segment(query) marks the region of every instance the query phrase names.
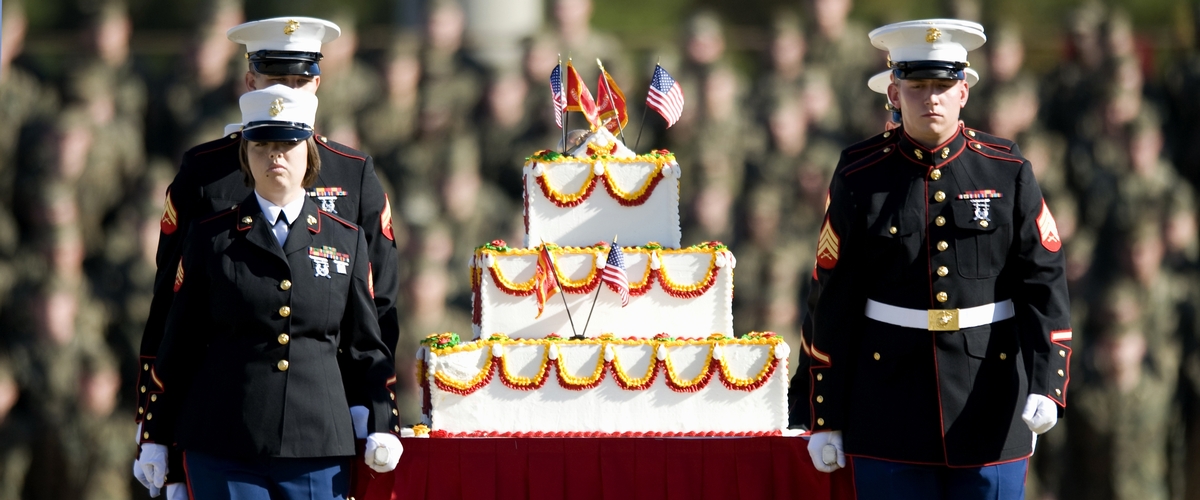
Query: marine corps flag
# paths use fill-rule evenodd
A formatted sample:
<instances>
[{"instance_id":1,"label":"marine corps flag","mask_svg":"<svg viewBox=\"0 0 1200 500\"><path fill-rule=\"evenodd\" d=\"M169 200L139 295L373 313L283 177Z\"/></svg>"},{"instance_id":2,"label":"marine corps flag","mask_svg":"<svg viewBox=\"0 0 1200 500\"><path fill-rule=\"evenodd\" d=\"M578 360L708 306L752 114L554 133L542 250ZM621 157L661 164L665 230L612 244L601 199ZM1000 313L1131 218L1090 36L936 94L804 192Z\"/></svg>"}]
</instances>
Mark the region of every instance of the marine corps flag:
<instances>
[{"instance_id":1,"label":"marine corps flag","mask_svg":"<svg viewBox=\"0 0 1200 500\"><path fill-rule=\"evenodd\" d=\"M543 312L546 303L559 289L559 284L552 256L547 245L543 243L542 248L538 255L538 259L534 279L534 289L537 301L538 311L536 318L540 318Z\"/></svg>"},{"instance_id":2,"label":"marine corps flag","mask_svg":"<svg viewBox=\"0 0 1200 500\"><path fill-rule=\"evenodd\" d=\"M626 100L624 94L604 68L601 62L597 59L601 72L598 82L597 97L597 111L599 123L613 134L622 132L628 121L628 115L626 109Z\"/></svg>"},{"instance_id":3,"label":"marine corps flag","mask_svg":"<svg viewBox=\"0 0 1200 500\"><path fill-rule=\"evenodd\" d=\"M589 122L594 126L597 122L597 106L590 92L569 59L567 66L566 85L566 97L567 103L566 110L582 112Z\"/></svg>"}]
</instances>

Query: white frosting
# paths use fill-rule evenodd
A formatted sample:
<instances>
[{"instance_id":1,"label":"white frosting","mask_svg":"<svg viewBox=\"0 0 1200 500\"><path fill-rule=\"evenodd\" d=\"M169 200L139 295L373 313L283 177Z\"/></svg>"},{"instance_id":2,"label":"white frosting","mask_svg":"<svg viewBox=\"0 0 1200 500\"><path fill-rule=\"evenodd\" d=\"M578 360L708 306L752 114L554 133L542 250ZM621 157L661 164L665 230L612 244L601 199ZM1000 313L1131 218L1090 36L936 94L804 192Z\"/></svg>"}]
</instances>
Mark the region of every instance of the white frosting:
<instances>
[{"instance_id":1,"label":"white frosting","mask_svg":"<svg viewBox=\"0 0 1200 500\"><path fill-rule=\"evenodd\" d=\"M621 337L647 338L663 332L676 337L703 338L715 332L734 337L732 309L733 277L732 267L716 268L716 282L705 293L693 298L679 298L669 295L658 280L651 284L648 292L640 296L631 296L628 306L621 307L620 296L601 283L598 299L595 291L585 294L565 293L576 328L581 332L588 321L587 337L597 337L604 333L613 333ZM534 295L520 296L509 293L499 287L489 271L484 270L481 282L481 322L475 338L483 338L500 332L512 338L543 338L553 332L568 338L573 332L561 298L557 295L547 300L541 317L537 318L537 300ZM660 261L664 272L677 284L691 285L703 281L715 252L663 252ZM488 253L484 265L492 257L499 274L511 282L523 283L532 279L536 270L537 254L509 255ZM604 252L564 249L563 253L556 253L555 261L561 273L570 281L583 281L595 262L604 258ZM653 254L626 252L625 257L627 275L632 282L640 282L649 264L647 256ZM596 303L589 323L587 317L595 297Z\"/></svg>"},{"instance_id":2,"label":"white frosting","mask_svg":"<svg viewBox=\"0 0 1200 500\"><path fill-rule=\"evenodd\" d=\"M552 368L544 385L537 390L515 390L504 385L497 374L486 385L466 396L441 390L437 384L430 384L433 428L453 433L478 432L701 432L775 432L787 427L787 387L789 375L786 362L780 362L766 382L753 391L730 390L714 375L703 388L695 392L677 392L667 385L665 374L660 372L651 386L641 390L622 390L610 372L594 389L571 390L561 387ZM693 379L702 372L710 343L679 346L623 345L575 344L569 342L558 345L558 366L572 377L591 378L600 356L616 358L629 378L642 378L656 350L669 357L678 377L684 380ZM721 358L733 376L743 379L754 379L770 357L770 345L724 344ZM452 380L469 381L482 370L489 348L451 353L443 356L438 369ZM546 347L542 345L510 345L505 358L509 373L515 376L534 377L540 369Z\"/></svg>"},{"instance_id":3,"label":"white frosting","mask_svg":"<svg viewBox=\"0 0 1200 500\"><path fill-rule=\"evenodd\" d=\"M623 191L631 193L637 191L657 169L656 164L649 162L577 160L569 162L537 163L526 177L524 195L527 199L528 232L525 243L527 247L539 245L543 240L565 246L583 246L611 240L617 234L622 245L637 246L657 242L669 248L679 248L681 237L679 214L679 175L666 176L660 180L646 200L638 206L623 206L605 189L603 178L595 178L598 184L586 199L574 207L560 207L547 199L538 183L538 174L551 188L560 193L571 194L579 192L588 178L602 164L604 173Z\"/></svg>"}]
</instances>

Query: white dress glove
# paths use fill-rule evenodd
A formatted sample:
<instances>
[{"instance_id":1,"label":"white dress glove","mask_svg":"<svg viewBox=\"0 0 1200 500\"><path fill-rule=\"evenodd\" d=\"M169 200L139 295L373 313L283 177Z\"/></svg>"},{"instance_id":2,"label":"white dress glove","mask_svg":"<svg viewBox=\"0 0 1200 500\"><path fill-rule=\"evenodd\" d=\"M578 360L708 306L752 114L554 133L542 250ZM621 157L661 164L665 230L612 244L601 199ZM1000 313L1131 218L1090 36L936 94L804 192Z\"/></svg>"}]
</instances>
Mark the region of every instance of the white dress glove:
<instances>
[{"instance_id":1,"label":"white dress glove","mask_svg":"<svg viewBox=\"0 0 1200 500\"><path fill-rule=\"evenodd\" d=\"M353 427L356 439L365 439L367 436L367 423L369 416L369 410L364 406L354 406L349 408L352 420Z\"/></svg>"},{"instance_id":2,"label":"white dress glove","mask_svg":"<svg viewBox=\"0 0 1200 500\"><path fill-rule=\"evenodd\" d=\"M156 489L161 489L164 485L167 472L167 464L168 450L165 445L150 443L143 443L141 447L140 455L137 461L140 462L144 476Z\"/></svg>"},{"instance_id":3,"label":"white dress glove","mask_svg":"<svg viewBox=\"0 0 1200 500\"><path fill-rule=\"evenodd\" d=\"M364 457L365 464L376 472L383 473L389 472L395 469L402 453L403 448L398 438L394 434L377 432L367 436Z\"/></svg>"},{"instance_id":4,"label":"white dress glove","mask_svg":"<svg viewBox=\"0 0 1200 500\"><path fill-rule=\"evenodd\" d=\"M183 483L172 483L166 485L167 496L167 500L189 500L187 484Z\"/></svg>"},{"instance_id":5,"label":"white dress glove","mask_svg":"<svg viewBox=\"0 0 1200 500\"><path fill-rule=\"evenodd\" d=\"M843 449L841 431L822 431L811 434L807 448L815 468L819 471L829 473L846 466L846 461Z\"/></svg>"},{"instance_id":6,"label":"white dress glove","mask_svg":"<svg viewBox=\"0 0 1200 500\"><path fill-rule=\"evenodd\" d=\"M157 498L160 494L160 488L156 487L147 477L141 463L140 459L135 459L133 462L133 474L136 480L148 489L150 498Z\"/></svg>"},{"instance_id":7,"label":"white dress glove","mask_svg":"<svg viewBox=\"0 0 1200 500\"><path fill-rule=\"evenodd\" d=\"M1045 396L1037 394L1029 394L1027 401L1021 416L1023 421L1026 423L1030 430L1036 434L1042 434L1054 427L1057 421L1057 406L1052 400Z\"/></svg>"}]
</instances>

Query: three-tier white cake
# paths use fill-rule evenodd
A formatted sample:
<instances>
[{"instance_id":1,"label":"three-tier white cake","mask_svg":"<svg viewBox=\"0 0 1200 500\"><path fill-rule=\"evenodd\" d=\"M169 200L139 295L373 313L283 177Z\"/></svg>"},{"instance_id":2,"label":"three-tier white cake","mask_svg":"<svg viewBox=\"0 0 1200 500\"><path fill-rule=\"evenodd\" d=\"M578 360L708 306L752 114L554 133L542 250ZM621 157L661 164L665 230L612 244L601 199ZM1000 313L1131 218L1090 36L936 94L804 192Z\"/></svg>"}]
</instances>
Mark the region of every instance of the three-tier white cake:
<instances>
[{"instance_id":1,"label":"three-tier white cake","mask_svg":"<svg viewBox=\"0 0 1200 500\"><path fill-rule=\"evenodd\" d=\"M603 129L566 155L541 150L529 158L524 168L525 248L511 248L499 240L477 248L472 263L474 341L462 342L455 333L433 334L422 343L418 366L425 396L425 425L418 432L438 436L743 436L780 434L787 424L788 345L772 333L751 333L736 339L732 330L733 254L718 241L680 248L679 179L682 171L673 154L663 150L637 156ZM629 285L629 303L624 306L615 286L600 280L614 235L620 239ZM567 305L557 294L546 301L539 316L536 273L541 250L547 247ZM569 340L587 323L586 339Z\"/></svg>"}]
</instances>

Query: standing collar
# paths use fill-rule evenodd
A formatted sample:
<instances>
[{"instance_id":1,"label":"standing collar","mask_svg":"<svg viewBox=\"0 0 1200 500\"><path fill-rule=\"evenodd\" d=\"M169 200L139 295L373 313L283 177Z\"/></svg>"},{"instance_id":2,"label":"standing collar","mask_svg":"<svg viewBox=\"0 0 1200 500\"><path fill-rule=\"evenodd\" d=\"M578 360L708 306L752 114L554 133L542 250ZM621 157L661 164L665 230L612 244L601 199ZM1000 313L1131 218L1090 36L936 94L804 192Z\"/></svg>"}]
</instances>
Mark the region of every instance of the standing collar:
<instances>
[{"instance_id":1,"label":"standing collar","mask_svg":"<svg viewBox=\"0 0 1200 500\"><path fill-rule=\"evenodd\" d=\"M909 160L926 167L939 168L943 165L953 160L968 147L967 137L963 133L963 125L960 121L953 136L945 142L931 149L922 145L915 140L901 128L902 133L897 145L902 155Z\"/></svg>"},{"instance_id":2,"label":"standing collar","mask_svg":"<svg viewBox=\"0 0 1200 500\"><path fill-rule=\"evenodd\" d=\"M295 200L283 206L276 205L262 197L256 190L254 194L261 209L268 221L273 225L278 221L281 211L285 218L285 222L290 225L298 218L303 208L306 195L302 195Z\"/></svg>"}]
</instances>

